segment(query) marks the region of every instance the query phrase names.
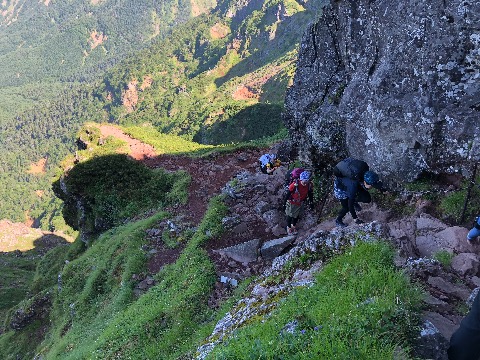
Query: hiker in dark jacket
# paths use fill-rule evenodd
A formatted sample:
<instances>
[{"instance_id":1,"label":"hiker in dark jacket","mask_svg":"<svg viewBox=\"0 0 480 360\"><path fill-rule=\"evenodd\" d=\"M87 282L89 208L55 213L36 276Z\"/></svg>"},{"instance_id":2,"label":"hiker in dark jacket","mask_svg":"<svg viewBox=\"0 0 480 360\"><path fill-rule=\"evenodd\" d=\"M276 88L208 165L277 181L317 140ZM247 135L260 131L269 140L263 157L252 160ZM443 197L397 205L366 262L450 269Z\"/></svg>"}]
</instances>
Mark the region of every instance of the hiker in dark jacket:
<instances>
[{"instance_id":1,"label":"hiker in dark jacket","mask_svg":"<svg viewBox=\"0 0 480 360\"><path fill-rule=\"evenodd\" d=\"M448 351L447 350L449 360L476 360L480 359L480 291L475 298L470 311L462 321L459 328L453 333L450 339L450 345Z\"/></svg>"},{"instance_id":2,"label":"hiker in dark jacket","mask_svg":"<svg viewBox=\"0 0 480 360\"><path fill-rule=\"evenodd\" d=\"M342 222L344 217L349 211L356 224L360 224L364 222L358 218L356 212L362 210L358 202L371 203L371 196L368 191L372 187L382 189L382 184L379 180L378 175L374 172L369 170L368 164L364 161L351 158L347 158L336 165L334 169L335 180L334 181L334 196L340 200L342 207L336 219L336 225L345 228L346 224Z\"/></svg>"},{"instance_id":3,"label":"hiker in dark jacket","mask_svg":"<svg viewBox=\"0 0 480 360\"><path fill-rule=\"evenodd\" d=\"M287 234L292 235L297 234L296 226L299 216L303 213L306 200L308 200L311 208L313 209L313 185L311 181L312 172L304 171L300 175L299 180L293 181L289 186L289 197L286 202L285 213L287 217Z\"/></svg>"}]
</instances>

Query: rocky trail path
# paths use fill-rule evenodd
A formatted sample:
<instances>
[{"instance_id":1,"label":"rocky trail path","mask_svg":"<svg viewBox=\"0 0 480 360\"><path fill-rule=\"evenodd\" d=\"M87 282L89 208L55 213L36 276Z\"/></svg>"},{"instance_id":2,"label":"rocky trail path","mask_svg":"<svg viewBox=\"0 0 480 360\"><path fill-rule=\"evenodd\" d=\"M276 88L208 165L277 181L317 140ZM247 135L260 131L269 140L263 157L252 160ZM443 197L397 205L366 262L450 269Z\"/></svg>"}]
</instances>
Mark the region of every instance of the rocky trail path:
<instances>
[{"instance_id":1,"label":"rocky trail path","mask_svg":"<svg viewBox=\"0 0 480 360\"><path fill-rule=\"evenodd\" d=\"M102 126L102 136L113 135L126 141L129 145L132 157L152 168L162 167L169 171L186 170L192 175L188 204L170 210L174 217L195 226L199 224L207 208L209 199L223 191L227 194L226 203L231 211L225 222L226 233L219 239L212 240L206 247L219 275L239 280L248 276L260 274L272 264L271 260L258 256L261 244L286 238L285 217L281 209L285 167L279 168L272 177L257 171L257 160L267 149L248 150L224 155L213 155L208 158L196 159L183 156L156 155L153 148L128 137L115 127ZM384 234L398 248L397 266L406 270L424 289L428 295L425 301L424 321L435 329L434 343L426 346L445 348L452 333L458 326L463 315L459 310L471 296L473 290L480 287L480 260L480 245L467 243L465 239L468 229L457 226L450 226L430 215L428 205L414 194L407 202L416 209L412 215L399 217L387 209L381 209L374 203L365 205L359 215L367 224L379 224ZM333 219L322 220L317 210L309 211L303 215L298 225L299 233L291 244L283 248L284 252L322 231L337 232ZM165 249L160 240L150 261L149 272L154 275L163 265L175 261L182 249ZM223 297L228 296L228 285L218 282L210 303L212 307L217 306ZM452 254L451 266L446 267L431 259L441 251ZM338 204L330 197L326 202L323 213L334 210ZM235 177L240 186L225 192L226 184ZM445 351L439 351L436 359L445 359ZM363 231L362 225L351 225L347 228L352 230L356 227ZM351 222L347 214L346 223ZM243 243L250 245L242 248Z\"/></svg>"},{"instance_id":2,"label":"rocky trail path","mask_svg":"<svg viewBox=\"0 0 480 360\"><path fill-rule=\"evenodd\" d=\"M204 158L193 158L185 156L158 155L153 147L129 136L115 126L101 124L100 129L102 138L113 136L126 142L130 151L129 155L134 159L142 162L151 169L160 167L170 171L184 170L190 174L192 179L188 192L189 196L187 204L168 209L174 216L181 218L182 222L191 224L193 227L198 225L202 219L208 206L209 199L221 193L222 189L234 176L245 171L256 172L258 158L264 153L261 149L245 150L227 154L217 154ZM159 248L156 254L152 259L148 269L155 274L164 264L174 261L181 249L175 251L163 248ZM258 226L258 220L252 218L252 222L243 233L262 239L269 237L263 230L263 226ZM212 250L235 244L239 240L226 236L208 245L209 251L213 255ZM221 268L225 267L218 262L217 266Z\"/></svg>"}]
</instances>

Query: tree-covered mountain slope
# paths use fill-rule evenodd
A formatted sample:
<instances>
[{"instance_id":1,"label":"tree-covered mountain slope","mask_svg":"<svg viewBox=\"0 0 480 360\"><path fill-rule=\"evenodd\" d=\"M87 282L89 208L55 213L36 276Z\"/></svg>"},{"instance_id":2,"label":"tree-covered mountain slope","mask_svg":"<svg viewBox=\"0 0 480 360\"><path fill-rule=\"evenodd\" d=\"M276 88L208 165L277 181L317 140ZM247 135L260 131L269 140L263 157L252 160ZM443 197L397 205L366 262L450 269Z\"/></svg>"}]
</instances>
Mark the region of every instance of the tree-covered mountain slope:
<instances>
[{"instance_id":1,"label":"tree-covered mountain slope","mask_svg":"<svg viewBox=\"0 0 480 360\"><path fill-rule=\"evenodd\" d=\"M42 1L34 2L22 0L7 0L0 3L0 85L7 86L23 84L39 81L56 80L68 81L75 80L95 79L97 73L122 58L126 54L146 46L154 39L164 37L172 27L184 22L193 16L206 11L216 3L212 0L172 0L156 1L108 0Z\"/></svg>"},{"instance_id":2,"label":"tree-covered mountain slope","mask_svg":"<svg viewBox=\"0 0 480 360\"><path fill-rule=\"evenodd\" d=\"M61 94L23 112L1 123L0 142L0 180L8 185L0 190L0 216L15 221L24 221L26 212L41 226L53 230L52 220L58 212L58 203L54 200L49 185L59 162L65 155L74 151L76 132L85 121L112 122L123 124L150 124L161 133L174 134L206 144L218 144L255 139L278 133L283 127L280 116L283 106L284 93L294 73L297 48L304 28L317 15L322 3L287 0L253 0L248 2L222 1L212 12L198 16L185 24L176 26L166 39L154 39L151 45L118 63L97 81L86 84L69 84L61 89ZM44 171L33 174L29 172L32 165L44 160ZM9 97L12 101L20 95L14 91ZM208 3L198 4L202 8L206 8Z\"/></svg>"},{"instance_id":3,"label":"tree-covered mountain slope","mask_svg":"<svg viewBox=\"0 0 480 360\"><path fill-rule=\"evenodd\" d=\"M122 65L109 71L102 83L100 96L106 104L111 120L124 124L149 122L162 132L178 134L201 143L217 144L268 136L277 132L283 127L280 116L286 89L293 76L298 45L305 27L319 12L322 3L287 0L257 0L241 3L224 1L210 13L191 20L187 25L176 28L167 41L159 42L125 61Z\"/></svg>"}]
</instances>

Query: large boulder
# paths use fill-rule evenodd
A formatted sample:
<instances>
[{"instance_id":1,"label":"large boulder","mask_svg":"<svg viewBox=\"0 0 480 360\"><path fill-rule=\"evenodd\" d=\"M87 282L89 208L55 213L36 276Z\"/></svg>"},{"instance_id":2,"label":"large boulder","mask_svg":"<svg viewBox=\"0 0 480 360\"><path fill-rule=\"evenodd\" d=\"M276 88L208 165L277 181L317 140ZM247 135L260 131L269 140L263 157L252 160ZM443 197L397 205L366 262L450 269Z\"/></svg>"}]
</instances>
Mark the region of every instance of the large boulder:
<instances>
[{"instance_id":1,"label":"large boulder","mask_svg":"<svg viewBox=\"0 0 480 360\"><path fill-rule=\"evenodd\" d=\"M479 84L480 62L480 3L476 1L454 0L450 1L432 0L427 2L386 0L359 0L355 1L334 1L326 8L318 22L309 27L302 40L294 82L287 93L284 118L292 139L298 147L300 158L320 167L326 166L348 155L363 159L384 177L394 182L413 181L423 172L448 173L468 169L471 163L480 159Z\"/></svg>"}]
</instances>

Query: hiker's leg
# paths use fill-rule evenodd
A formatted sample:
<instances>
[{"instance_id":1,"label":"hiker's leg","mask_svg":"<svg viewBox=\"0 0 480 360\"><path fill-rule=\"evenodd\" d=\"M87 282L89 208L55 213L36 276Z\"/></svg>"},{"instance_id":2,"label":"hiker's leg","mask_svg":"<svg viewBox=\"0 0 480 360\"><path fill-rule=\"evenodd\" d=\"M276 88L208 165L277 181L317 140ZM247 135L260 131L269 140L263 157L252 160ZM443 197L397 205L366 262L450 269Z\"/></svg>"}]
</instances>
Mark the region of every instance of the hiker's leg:
<instances>
[{"instance_id":1,"label":"hiker's leg","mask_svg":"<svg viewBox=\"0 0 480 360\"><path fill-rule=\"evenodd\" d=\"M468 232L467 239L469 241L473 240L479 236L480 236L480 229L478 229L475 227L474 227Z\"/></svg>"},{"instance_id":2,"label":"hiker's leg","mask_svg":"<svg viewBox=\"0 0 480 360\"><path fill-rule=\"evenodd\" d=\"M356 198L356 202L369 203L373 200L372 199L370 193L362 187L359 187L359 190L357 191Z\"/></svg>"},{"instance_id":3,"label":"hiker's leg","mask_svg":"<svg viewBox=\"0 0 480 360\"><path fill-rule=\"evenodd\" d=\"M287 216L287 226L290 227L292 226L294 222L294 218L290 217L292 216Z\"/></svg>"},{"instance_id":4,"label":"hiker's leg","mask_svg":"<svg viewBox=\"0 0 480 360\"><path fill-rule=\"evenodd\" d=\"M340 204L341 202L342 207L337 216L337 220L342 221L344 217L348 212L349 211L348 204L348 198L346 199L340 199Z\"/></svg>"},{"instance_id":5,"label":"hiker's leg","mask_svg":"<svg viewBox=\"0 0 480 360\"><path fill-rule=\"evenodd\" d=\"M295 227L298 221L298 217L294 217L296 218L292 218L292 225Z\"/></svg>"}]
</instances>

